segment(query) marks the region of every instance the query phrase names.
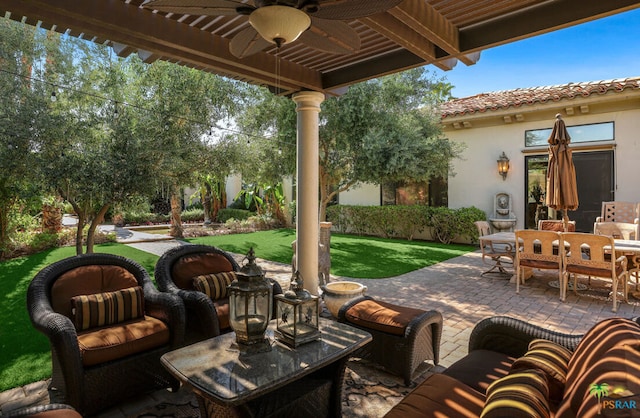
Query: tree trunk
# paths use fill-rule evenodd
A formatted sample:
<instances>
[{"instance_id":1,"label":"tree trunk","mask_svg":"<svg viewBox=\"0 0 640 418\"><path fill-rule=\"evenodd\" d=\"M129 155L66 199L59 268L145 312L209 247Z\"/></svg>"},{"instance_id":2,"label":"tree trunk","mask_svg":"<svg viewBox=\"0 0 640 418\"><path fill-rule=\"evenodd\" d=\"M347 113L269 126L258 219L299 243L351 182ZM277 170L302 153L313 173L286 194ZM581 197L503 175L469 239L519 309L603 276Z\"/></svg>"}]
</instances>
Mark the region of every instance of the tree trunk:
<instances>
[{"instance_id":1,"label":"tree trunk","mask_svg":"<svg viewBox=\"0 0 640 418\"><path fill-rule=\"evenodd\" d=\"M111 204L104 204L92 221L88 229L87 238L86 253L93 253L94 251L95 236L95 232L100 223L102 223L104 219L104 216L109 208Z\"/></svg>"},{"instance_id":2,"label":"tree trunk","mask_svg":"<svg viewBox=\"0 0 640 418\"><path fill-rule=\"evenodd\" d=\"M86 222L86 215L81 211L75 211L78 217L76 235L76 254L79 255L83 254L83 232L84 226Z\"/></svg>"},{"instance_id":3,"label":"tree trunk","mask_svg":"<svg viewBox=\"0 0 640 418\"><path fill-rule=\"evenodd\" d=\"M205 192L203 198L204 220L204 224L207 225L211 223L211 216L212 206L211 202L212 200L211 185L207 183L205 185Z\"/></svg>"},{"instance_id":4,"label":"tree trunk","mask_svg":"<svg viewBox=\"0 0 640 418\"><path fill-rule=\"evenodd\" d=\"M181 208L180 199L178 195L178 187L174 185L172 189L171 198L171 226L169 235L175 238L184 238L184 232L181 220Z\"/></svg>"},{"instance_id":5,"label":"tree trunk","mask_svg":"<svg viewBox=\"0 0 640 418\"><path fill-rule=\"evenodd\" d=\"M0 209L0 259L4 258L6 251L6 246L8 242L8 215L9 209L12 205L11 200L3 200Z\"/></svg>"}]
</instances>

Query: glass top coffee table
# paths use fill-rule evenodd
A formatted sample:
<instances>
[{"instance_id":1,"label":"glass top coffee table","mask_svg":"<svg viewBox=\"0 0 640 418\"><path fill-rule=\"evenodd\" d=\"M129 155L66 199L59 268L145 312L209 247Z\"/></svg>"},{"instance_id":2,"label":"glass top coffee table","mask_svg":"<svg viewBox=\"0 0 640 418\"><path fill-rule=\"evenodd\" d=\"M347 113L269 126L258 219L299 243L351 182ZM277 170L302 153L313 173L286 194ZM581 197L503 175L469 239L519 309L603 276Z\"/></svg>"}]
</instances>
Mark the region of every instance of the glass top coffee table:
<instances>
[{"instance_id":1,"label":"glass top coffee table","mask_svg":"<svg viewBox=\"0 0 640 418\"><path fill-rule=\"evenodd\" d=\"M197 395L202 416L217 417L271 416L276 417L324 416L328 417L341 416L341 394L346 362L351 354L372 340L371 334L353 327L320 317L321 339L298 346L294 349L279 342L274 338L275 320L271 323L267 331L267 337L271 343L271 351L253 354L244 354L239 349L232 332L166 353L161 359L163 366Z\"/></svg>"}]
</instances>

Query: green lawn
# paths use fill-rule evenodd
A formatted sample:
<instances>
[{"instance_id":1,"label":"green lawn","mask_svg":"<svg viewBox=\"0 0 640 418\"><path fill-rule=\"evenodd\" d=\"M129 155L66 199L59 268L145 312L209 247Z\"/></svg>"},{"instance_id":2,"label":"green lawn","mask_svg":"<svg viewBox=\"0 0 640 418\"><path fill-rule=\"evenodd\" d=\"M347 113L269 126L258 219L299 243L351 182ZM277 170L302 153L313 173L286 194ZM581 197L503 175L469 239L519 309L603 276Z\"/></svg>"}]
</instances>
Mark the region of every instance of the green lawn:
<instances>
[{"instance_id":1,"label":"green lawn","mask_svg":"<svg viewBox=\"0 0 640 418\"><path fill-rule=\"evenodd\" d=\"M333 233L331 237L331 274L355 278L368 278L372 279L392 277L422 268L463 254L478 248L468 245L447 245L433 242L396 240L371 237L364 237ZM280 229L244 234L222 235L188 239L189 242L216 246L227 251L244 254L252 247L259 258L290 264L292 256L291 242L295 239L295 231L291 229Z\"/></svg>"},{"instance_id":2,"label":"green lawn","mask_svg":"<svg viewBox=\"0 0 640 418\"><path fill-rule=\"evenodd\" d=\"M51 372L50 350L47 339L32 327L26 310L26 294L29 283L35 274L46 265L75 254L75 247L66 247L46 251L29 256L1 262L0 269L0 391L23 385L49 377ZM375 279L396 276L475 250L475 246L461 245L446 245L428 242L396 240L333 234L331 240L332 274L346 277ZM296 237L292 229L281 229L261 232L189 239L189 242L213 245L231 252L244 254L253 246L257 257L289 264L292 256L291 243ZM143 265L152 276L158 256L134 249L125 245L111 243L96 246L96 252L112 253L133 259Z\"/></svg>"}]
</instances>

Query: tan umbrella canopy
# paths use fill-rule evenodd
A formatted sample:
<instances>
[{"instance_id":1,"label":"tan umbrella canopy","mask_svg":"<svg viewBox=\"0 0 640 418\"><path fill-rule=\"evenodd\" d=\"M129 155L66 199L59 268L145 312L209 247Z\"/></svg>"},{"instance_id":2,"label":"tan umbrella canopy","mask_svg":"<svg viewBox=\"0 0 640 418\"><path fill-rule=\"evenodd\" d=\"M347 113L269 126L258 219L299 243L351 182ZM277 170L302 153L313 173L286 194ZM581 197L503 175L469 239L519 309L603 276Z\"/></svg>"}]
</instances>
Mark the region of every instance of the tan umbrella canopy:
<instances>
[{"instance_id":1,"label":"tan umbrella canopy","mask_svg":"<svg viewBox=\"0 0 640 418\"><path fill-rule=\"evenodd\" d=\"M547 174L546 205L557 210L562 210L563 216L564 230L567 231L569 219L567 215L567 210L576 210L579 204L577 191L576 172L572 157L572 151L569 146L570 138L564 122L559 114L557 114L555 123L551 134L548 140L549 146L549 157Z\"/></svg>"}]
</instances>

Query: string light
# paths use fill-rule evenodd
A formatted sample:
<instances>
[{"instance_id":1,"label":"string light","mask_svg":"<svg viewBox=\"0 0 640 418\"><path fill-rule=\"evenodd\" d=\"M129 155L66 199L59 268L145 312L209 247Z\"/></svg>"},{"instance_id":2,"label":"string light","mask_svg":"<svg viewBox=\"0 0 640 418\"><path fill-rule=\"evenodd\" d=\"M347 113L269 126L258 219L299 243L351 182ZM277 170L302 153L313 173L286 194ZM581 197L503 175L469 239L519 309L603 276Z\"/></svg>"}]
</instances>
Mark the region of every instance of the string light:
<instances>
[{"instance_id":1,"label":"string light","mask_svg":"<svg viewBox=\"0 0 640 418\"><path fill-rule=\"evenodd\" d=\"M52 91L50 98L51 102L56 102L57 98L56 96L56 92L54 91Z\"/></svg>"}]
</instances>

